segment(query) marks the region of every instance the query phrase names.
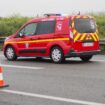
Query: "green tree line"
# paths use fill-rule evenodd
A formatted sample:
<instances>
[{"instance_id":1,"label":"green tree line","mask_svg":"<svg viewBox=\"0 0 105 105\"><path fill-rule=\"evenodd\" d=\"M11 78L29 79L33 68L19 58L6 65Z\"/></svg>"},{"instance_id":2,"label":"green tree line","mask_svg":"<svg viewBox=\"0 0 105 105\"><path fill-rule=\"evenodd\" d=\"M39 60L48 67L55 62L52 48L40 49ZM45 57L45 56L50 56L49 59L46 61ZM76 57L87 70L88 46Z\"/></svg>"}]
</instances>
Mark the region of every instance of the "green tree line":
<instances>
[{"instance_id":1,"label":"green tree line","mask_svg":"<svg viewBox=\"0 0 105 105\"><path fill-rule=\"evenodd\" d=\"M9 17L4 17L6 18L0 17L0 37L3 36L3 37L11 35L17 31L22 25L30 19L29 17L16 16L13 16Z\"/></svg>"},{"instance_id":2,"label":"green tree line","mask_svg":"<svg viewBox=\"0 0 105 105\"><path fill-rule=\"evenodd\" d=\"M10 17L6 17L2 18L4 17L0 17L0 37L3 36L8 36L14 33L15 31L16 33L16 29L17 30L26 22L30 19L32 18L28 17L16 16L12 16ZM96 19L97 25L99 32L100 39L101 37L102 39L105 38L105 15L94 15L94 16Z\"/></svg>"},{"instance_id":3,"label":"green tree line","mask_svg":"<svg viewBox=\"0 0 105 105\"><path fill-rule=\"evenodd\" d=\"M97 25L99 33L100 38L103 39L104 38L105 40L105 15L96 15L94 16L96 19Z\"/></svg>"}]
</instances>

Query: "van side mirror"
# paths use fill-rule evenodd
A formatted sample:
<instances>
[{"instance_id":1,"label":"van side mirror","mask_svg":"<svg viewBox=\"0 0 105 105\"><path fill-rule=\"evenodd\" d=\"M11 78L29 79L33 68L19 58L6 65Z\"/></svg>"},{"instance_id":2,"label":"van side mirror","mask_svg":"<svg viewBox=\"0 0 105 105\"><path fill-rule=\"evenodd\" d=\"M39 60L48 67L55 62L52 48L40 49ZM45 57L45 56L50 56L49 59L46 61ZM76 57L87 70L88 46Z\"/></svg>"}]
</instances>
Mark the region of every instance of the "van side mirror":
<instances>
[{"instance_id":1,"label":"van side mirror","mask_svg":"<svg viewBox=\"0 0 105 105\"><path fill-rule=\"evenodd\" d=\"M24 36L24 34L23 33L19 33L19 37L23 38Z\"/></svg>"}]
</instances>

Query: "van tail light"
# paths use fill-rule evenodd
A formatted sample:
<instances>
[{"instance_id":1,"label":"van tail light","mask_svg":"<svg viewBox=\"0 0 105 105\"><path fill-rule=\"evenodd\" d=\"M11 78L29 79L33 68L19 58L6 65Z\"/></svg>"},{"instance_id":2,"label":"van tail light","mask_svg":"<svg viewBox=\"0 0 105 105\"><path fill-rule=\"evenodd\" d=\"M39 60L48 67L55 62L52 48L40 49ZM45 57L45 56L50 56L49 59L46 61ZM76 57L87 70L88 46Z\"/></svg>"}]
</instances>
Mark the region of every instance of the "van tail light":
<instances>
[{"instance_id":1,"label":"van tail light","mask_svg":"<svg viewBox=\"0 0 105 105\"><path fill-rule=\"evenodd\" d=\"M70 39L73 39L74 36L72 32L70 30L70 35L69 33Z\"/></svg>"}]
</instances>

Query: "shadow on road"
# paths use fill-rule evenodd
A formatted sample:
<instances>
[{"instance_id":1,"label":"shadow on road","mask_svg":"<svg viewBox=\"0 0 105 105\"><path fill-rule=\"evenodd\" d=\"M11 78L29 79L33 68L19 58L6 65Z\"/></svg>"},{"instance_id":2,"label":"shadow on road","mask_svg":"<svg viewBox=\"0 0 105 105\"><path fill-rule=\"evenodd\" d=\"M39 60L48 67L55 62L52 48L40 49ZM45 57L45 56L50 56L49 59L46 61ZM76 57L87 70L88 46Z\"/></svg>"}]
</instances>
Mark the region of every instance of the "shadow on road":
<instances>
[{"instance_id":1,"label":"shadow on road","mask_svg":"<svg viewBox=\"0 0 105 105\"><path fill-rule=\"evenodd\" d=\"M57 64L55 63L54 63L50 60L52 59L44 59L43 57L43 59L29 58L20 58L16 61L14 62L22 62L20 61L29 62L39 63L52 64ZM94 61L82 62L84 61L78 60L74 60L70 59L72 60L66 60L60 64L87 64L96 63Z\"/></svg>"}]
</instances>

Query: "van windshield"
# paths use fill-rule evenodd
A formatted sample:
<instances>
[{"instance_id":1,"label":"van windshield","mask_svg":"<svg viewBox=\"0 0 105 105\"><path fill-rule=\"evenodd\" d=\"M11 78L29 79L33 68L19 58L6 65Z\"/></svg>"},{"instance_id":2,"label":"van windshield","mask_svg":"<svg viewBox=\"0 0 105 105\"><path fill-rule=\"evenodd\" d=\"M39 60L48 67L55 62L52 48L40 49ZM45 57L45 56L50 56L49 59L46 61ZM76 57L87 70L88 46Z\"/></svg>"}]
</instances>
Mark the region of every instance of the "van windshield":
<instances>
[{"instance_id":1,"label":"van windshield","mask_svg":"<svg viewBox=\"0 0 105 105\"><path fill-rule=\"evenodd\" d=\"M75 28L79 33L92 33L96 32L96 24L94 19L90 18L82 19L81 17L80 19L76 19L74 20Z\"/></svg>"}]
</instances>

